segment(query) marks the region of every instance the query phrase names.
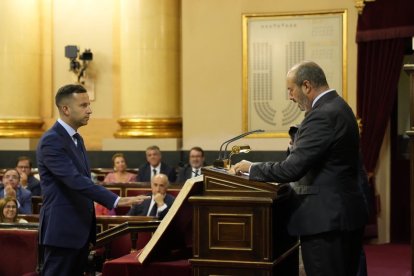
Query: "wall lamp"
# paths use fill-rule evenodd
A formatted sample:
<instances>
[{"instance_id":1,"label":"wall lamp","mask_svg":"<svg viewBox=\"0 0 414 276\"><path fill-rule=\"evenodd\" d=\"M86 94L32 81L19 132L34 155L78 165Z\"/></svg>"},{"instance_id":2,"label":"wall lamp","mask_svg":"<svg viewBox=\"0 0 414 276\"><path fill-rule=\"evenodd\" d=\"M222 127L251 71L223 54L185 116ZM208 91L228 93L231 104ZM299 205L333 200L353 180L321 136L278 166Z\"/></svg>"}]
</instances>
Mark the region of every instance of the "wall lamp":
<instances>
[{"instance_id":1,"label":"wall lamp","mask_svg":"<svg viewBox=\"0 0 414 276\"><path fill-rule=\"evenodd\" d=\"M90 49L85 49L80 55L79 53L79 49L77 46L73 45L69 45L65 46L65 57L69 59L70 61L69 70L75 73L77 76L78 83L84 84L85 72L89 64L92 60L93 58L93 54Z\"/></svg>"}]
</instances>

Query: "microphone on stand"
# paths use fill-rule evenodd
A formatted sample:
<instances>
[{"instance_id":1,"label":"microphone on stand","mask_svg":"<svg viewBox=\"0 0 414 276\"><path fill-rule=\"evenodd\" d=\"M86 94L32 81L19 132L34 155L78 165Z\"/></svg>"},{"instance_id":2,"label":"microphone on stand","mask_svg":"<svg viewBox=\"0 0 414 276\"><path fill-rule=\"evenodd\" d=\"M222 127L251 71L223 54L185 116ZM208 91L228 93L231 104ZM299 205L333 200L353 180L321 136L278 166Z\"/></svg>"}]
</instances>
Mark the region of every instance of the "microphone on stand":
<instances>
[{"instance_id":1,"label":"microphone on stand","mask_svg":"<svg viewBox=\"0 0 414 276\"><path fill-rule=\"evenodd\" d=\"M227 168L228 164L227 153L227 148L229 144L244 137L254 133L264 132L264 130L260 129L259 129L251 131L247 132L246 132L230 139L222 143L220 147L218 159L215 160L213 164L214 167L219 168ZM224 152L222 151L224 145L225 145Z\"/></svg>"}]
</instances>

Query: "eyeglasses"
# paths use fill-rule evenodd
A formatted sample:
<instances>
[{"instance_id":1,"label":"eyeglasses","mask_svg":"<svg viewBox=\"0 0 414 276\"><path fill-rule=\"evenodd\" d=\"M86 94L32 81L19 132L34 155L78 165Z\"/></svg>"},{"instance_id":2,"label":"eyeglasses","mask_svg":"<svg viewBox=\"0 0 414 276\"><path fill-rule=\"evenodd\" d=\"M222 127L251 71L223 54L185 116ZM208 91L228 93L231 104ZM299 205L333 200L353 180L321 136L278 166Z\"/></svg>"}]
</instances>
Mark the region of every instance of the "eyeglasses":
<instances>
[{"instance_id":1,"label":"eyeglasses","mask_svg":"<svg viewBox=\"0 0 414 276\"><path fill-rule=\"evenodd\" d=\"M16 175L4 175L3 178L8 179L14 179L18 180L20 178Z\"/></svg>"},{"instance_id":2,"label":"eyeglasses","mask_svg":"<svg viewBox=\"0 0 414 276\"><path fill-rule=\"evenodd\" d=\"M3 208L8 209L17 209L17 206L13 205L7 205Z\"/></svg>"}]
</instances>

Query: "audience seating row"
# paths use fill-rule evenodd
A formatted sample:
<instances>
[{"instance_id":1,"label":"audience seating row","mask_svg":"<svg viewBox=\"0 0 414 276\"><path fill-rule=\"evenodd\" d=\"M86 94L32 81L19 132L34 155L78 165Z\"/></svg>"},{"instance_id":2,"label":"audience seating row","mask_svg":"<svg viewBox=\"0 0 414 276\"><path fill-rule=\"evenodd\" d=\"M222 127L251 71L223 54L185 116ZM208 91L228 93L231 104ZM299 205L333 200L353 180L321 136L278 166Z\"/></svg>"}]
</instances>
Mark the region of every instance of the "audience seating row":
<instances>
[{"instance_id":1,"label":"audience seating row","mask_svg":"<svg viewBox=\"0 0 414 276\"><path fill-rule=\"evenodd\" d=\"M102 183L100 184L116 194L122 197L142 195L146 194L151 193L151 184L147 182L136 182L132 183ZM168 189L168 193L176 197L181 189L181 185L171 184ZM129 207L118 207L115 211L117 215L125 215L129 211Z\"/></svg>"},{"instance_id":2,"label":"audience seating row","mask_svg":"<svg viewBox=\"0 0 414 276\"><path fill-rule=\"evenodd\" d=\"M103 262L135 252L145 246L158 226L160 221L151 217L129 216L101 216L97 218L97 230L103 230L97 236L97 242L91 253L90 259L98 262L98 266L95 262L91 267L100 268ZM38 250L38 227L39 215L22 215L18 216L30 222L26 223L0 224L0 247L4 253L0 255L0 275L21 275L35 271L37 266L41 266L41 260L37 257L42 255L40 247Z\"/></svg>"},{"instance_id":3,"label":"audience seating row","mask_svg":"<svg viewBox=\"0 0 414 276\"><path fill-rule=\"evenodd\" d=\"M105 187L116 194L123 197L128 196L134 196L146 194L151 193L151 184L147 182L135 182L133 183L101 183L97 184ZM32 196L32 208L33 214L40 214L40 209L42 205L42 196ZM176 197L181 189L182 185L172 184L168 188L168 193ZM117 215L125 215L128 211L130 207L119 207L115 209Z\"/></svg>"},{"instance_id":4,"label":"audience seating row","mask_svg":"<svg viewBox=\"0 0 414 276\"><path fill-rule=\"evenodd\" d=\"M93 168L92 167L91 172L94 173L98 182L103 182L107 174L113 172L113 168ZM126 171L132 173L137 174L139 173L139 169L137 168L127 168Z\"/></svg>"}]
</instances>

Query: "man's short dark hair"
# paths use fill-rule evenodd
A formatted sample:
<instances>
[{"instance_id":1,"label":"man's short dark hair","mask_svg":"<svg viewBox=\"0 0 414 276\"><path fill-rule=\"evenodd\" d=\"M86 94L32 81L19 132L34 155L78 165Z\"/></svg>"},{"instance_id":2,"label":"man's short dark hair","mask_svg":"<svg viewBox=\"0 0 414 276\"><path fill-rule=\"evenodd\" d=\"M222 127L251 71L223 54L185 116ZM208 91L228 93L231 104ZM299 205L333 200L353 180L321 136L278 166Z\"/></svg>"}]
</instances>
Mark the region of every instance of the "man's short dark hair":
<instances>
[{"instance_id":1,"label":"man's short dark hair","mask_svg":"<svg viewBox=\"0 0 414 276\"><path fill-rule=\"evenodd\" d=\"M62 102L63 100L68 98L72 96L72 94L77 93L86 93L87 91L82 85L76 84L70 84L62 87L58 90L56 95L55 98L55 103L58 108L59 108L59 106Z\"/></svg>"},{"instance_id":2,"label":"man's short dark hair","mask_svg":"<svg viewBox=\"0 0 414 276\"><path fill-rule=\"evenodd\" d=\"M22 156L18 157L16 161L16 165L15 166L17 167L19 162L22 161L26 161L26 159L29 163L30 168L32 168L32 163L31 159L27 156Z\"/></svg>"},{"instance_id":3,"label":"man's short dark hair","mask_svg":"<svg viewBox=\"0 0 414 276\"><path fill-rule=\"evenodd\" d=\"M325 74L321 67L317 64L314 62L310 61L306 61L299 64L295 71L294 77L294 81L296 85L300 87L303 83L306 80L310 82L315 88L323 87L328 85Z\"/></svg>"},{"instance_id":4,"label":"man's short dark hair","mask_svg":"<svg viewBox=\"0 0 414 276\"><path fill-rule=\"evenodd\" d=\"M204 151L201 147L195 146L196 147L192 147L189 152L189 155L191 151L194 150L198 152L201 152L203 158L204 156Z\"/></svg>"}]
</instances>

